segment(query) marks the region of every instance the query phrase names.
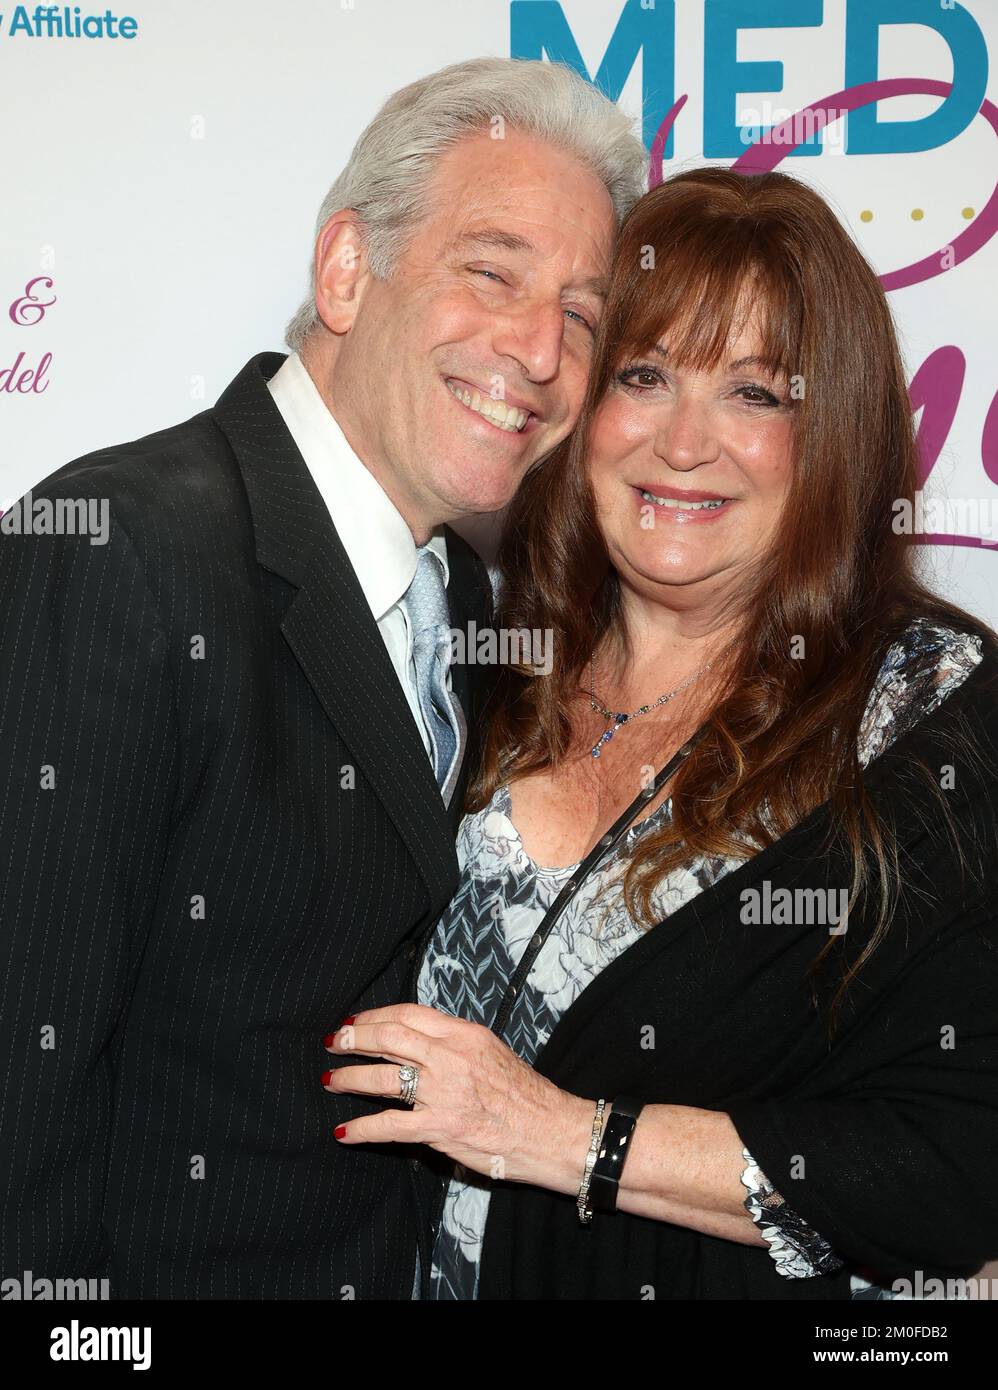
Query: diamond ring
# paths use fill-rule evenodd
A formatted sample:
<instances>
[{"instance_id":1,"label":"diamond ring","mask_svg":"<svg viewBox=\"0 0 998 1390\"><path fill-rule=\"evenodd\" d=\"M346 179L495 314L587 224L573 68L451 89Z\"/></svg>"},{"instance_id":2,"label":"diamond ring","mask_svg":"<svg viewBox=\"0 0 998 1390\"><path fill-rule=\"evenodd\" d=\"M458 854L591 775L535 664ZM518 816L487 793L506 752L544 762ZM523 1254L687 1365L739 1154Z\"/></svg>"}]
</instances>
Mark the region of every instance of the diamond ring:
<instances>
[{"instance_id":1,"label":"diamond ring","mask_svg":"<svg viewBox=\"0 0 998 1390\"><path fill-rule=\"evenodd\" d=\"M416 1065L404 1064L399 1067L400 1097L403 1103L411 1105L414 1103L419 1077L419 1069Z\"/></svg>"}]
</instances>

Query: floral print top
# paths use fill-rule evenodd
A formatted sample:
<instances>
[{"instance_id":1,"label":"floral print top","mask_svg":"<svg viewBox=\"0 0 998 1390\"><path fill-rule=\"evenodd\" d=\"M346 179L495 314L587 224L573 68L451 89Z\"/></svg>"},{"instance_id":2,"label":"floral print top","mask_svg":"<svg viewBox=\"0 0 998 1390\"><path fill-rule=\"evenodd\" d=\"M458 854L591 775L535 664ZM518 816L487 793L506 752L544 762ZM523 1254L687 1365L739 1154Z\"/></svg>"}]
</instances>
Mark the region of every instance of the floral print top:
<instances>
[{"instance_id":1,"label":"floral print top","mask_svg":"<svg viewBox=\"0 0 998 1390\"><path fill-rule=\"evenodd\" d=\"M437 925L420 967L418 1002L490 1027L508 982L533 933L576 866L540 867L526 853L510 816L509 786L500 786L485 808L463 817L457 843L460 877L458 890ZM671 798L630 828L602 865L585 878L542 946L502 1035L512 1050L532 1065L562 1015L602 969L644 934L628 914L619 885L631 845L671 815ZM980 639L917 619L887 653L867 705L860 736L860 758L864 765L931 711L969 675L982 657ZM491 1190L491 1180L455 1164L434 1246L430 1288L434 1300L474 1300L477 1295L479 1265ZM843 1262L819 1233L812 1231L772 1187L748 1151L743 1149L745 1206L759 1226L781 1276L801 1279L838 1270ZM661 880L655 894L656 921L663 921L691 898L745 861L741 859L698 859ZM888 1298L897 1296L852 1274L852 1297Z\"/></svg>"}]
</instances>

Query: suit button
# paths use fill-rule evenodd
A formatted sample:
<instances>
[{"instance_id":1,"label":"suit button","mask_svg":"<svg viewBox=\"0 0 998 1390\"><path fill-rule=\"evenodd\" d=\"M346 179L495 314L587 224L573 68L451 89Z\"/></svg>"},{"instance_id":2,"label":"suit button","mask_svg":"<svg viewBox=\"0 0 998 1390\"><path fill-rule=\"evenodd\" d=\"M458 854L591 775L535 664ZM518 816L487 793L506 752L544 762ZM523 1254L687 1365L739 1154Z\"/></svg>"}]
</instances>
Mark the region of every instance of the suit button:
<instances>
[{"instance_id":1,"label":"suit button","mask_svg":"<svg viewBox=\"0 0 998 1390\"><path fill-rule=\"evenodd\" d=\"M411 942L406 948L406 957L411 961L415 959L417 954L417 945L415 942Z\"/></svg>"}]
</instances>

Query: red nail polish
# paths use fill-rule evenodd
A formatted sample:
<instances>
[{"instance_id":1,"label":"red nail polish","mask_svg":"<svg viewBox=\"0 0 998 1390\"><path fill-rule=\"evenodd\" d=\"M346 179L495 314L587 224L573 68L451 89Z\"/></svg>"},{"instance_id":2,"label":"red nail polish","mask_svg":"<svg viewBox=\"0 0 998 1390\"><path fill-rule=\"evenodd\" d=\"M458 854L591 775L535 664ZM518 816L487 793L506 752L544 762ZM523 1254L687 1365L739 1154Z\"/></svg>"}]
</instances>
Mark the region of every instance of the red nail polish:
<instances>
[{"instance_id":1,"label":"red nail polish","mask_svg":"<svg viewBox=\"0 0 998 1390\"><path fill-rule=\"evenodd\" d=\"M346 1134L346 1126L341 1124L334 1129L334 1134L337 1139L342 1139Z\"/></svg>"},{"instance_id":2,"label":"red nail polish","mask_svg":"<svg viewBox=\"0 0 998 1390\"><path fill-rule=\"evenodd\" d=\"M331 1048L335 1037L335 1033L330 1033L323 1039L323 1046L327 1049Z\"/></svg>"},{"instance_id":3,"label":"red nail polish","mask_svg":"<svg viewBox=\"0 0 998 1390\"><path fill-rule=\"evenodd\" d=\"M333 1073L332 1070L328 1070L322 1074L322 1075L320 1084L324 1087L328 1086Z\"/></svg>"},{"instance_id":4,"label":"red nail polish","mask_svg":"<svg viewBox=\"0 0 998 1390\"><path fill-rule=\"evenodd\" d=\"M340 1028L353 1025L355 1021L356 1016L350 1016L345 1018L341 1024Z\"/></svg>"}]
</instances>

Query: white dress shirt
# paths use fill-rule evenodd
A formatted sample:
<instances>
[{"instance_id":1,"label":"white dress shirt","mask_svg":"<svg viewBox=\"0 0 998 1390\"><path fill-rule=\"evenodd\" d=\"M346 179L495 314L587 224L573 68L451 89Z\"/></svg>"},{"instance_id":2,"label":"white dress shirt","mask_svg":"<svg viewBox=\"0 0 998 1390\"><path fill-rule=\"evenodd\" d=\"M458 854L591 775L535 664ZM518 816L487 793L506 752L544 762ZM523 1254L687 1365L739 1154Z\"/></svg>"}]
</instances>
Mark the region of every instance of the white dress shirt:
<instances>
[{"instance_id":1,"label":"white dress shirt","mask_svg":"<svg viewBox=\"0 0 998 1390\"><path fill-rule=\"evenodd\" d=\"M432 757L430 740L418 702L409 618L400 602L416 574L416 546L407 523L375 478L351 447L333 414L327 407L298 354L291 353L267 386L320 492L376 622L423 741L428 757ZM427 543L442 561L445 585L449 580L446 541L441 529ZM449 671L446 686L452 687Z\"/></svg>"}]
</instances>

